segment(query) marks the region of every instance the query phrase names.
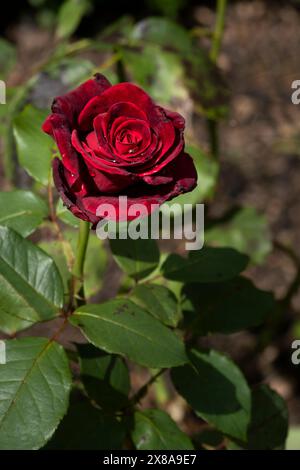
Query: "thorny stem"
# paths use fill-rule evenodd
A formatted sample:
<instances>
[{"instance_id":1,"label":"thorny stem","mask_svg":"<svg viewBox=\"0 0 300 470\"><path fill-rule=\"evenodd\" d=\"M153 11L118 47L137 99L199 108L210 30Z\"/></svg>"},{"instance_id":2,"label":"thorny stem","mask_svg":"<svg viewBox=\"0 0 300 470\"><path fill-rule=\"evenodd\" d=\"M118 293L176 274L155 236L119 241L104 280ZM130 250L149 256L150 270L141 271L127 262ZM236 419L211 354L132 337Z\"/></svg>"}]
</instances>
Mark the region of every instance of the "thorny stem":
<instances>
[{"instance_id":1,"label":"thorny stem","mask_svg":"<svg viewBox=\"0 0 300 470\"><path fill-rule=\"evenodd\" d=\"M78 239L75 260L72 273L73 275L72 281L73 287L73 295L75 295L77 307L85 303L84 286L84 268L86 253L88 244L90 229L90 223L86 221L80 220Z\"/></svg>"}]
</instances>

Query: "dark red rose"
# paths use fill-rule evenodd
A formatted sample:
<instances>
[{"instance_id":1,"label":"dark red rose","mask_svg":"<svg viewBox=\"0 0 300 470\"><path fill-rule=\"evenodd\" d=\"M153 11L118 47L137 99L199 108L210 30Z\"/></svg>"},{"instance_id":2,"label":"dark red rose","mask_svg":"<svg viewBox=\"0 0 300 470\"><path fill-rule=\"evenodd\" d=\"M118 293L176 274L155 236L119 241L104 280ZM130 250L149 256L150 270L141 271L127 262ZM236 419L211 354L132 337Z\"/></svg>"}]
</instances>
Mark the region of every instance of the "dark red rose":
<instances>
[{"instance_id":1,"label":"dark red rose","mask_svg":"<svg viewBox=\"0 0 300 470\"><path fill-rule=\"evenodd\" d=\"M118 212L118 196L123 195L128 197L128 206L137 203L145 204L150 214L152 204L160 204L182 193L192 190L196 184L197 177L192 158L184 152L184 138L183 134L185 123L181 115L158 106L151 99L141 88L129 83L122 83L112 86L103 75L97 74L95 78L87 81L73 91L55 99L52 106L52 113L43 124L43 130L53 136L63 159L55 158L53 163L54 181L65 205L79 218L95 223L101 218L96 215L98 205L112 203ZM127 214L116 213L119 220L127 220Z\"/></svg>"}]
</instances>

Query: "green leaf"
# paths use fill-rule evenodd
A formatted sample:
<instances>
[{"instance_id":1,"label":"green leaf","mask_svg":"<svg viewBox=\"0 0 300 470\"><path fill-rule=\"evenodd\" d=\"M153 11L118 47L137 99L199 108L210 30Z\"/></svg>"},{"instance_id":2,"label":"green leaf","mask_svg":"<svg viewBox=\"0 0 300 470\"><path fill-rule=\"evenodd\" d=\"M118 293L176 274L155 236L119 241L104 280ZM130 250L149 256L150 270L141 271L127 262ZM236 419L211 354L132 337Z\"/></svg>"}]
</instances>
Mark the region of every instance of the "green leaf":
<instances>
[{"instance_id":1,"label":"green leaf","mask_svg":"<svg viewBox=\"0 0 300 470\"><path fill-rule=\"evenodd\" d=\"M66 355L62 347L56 343L45 338L25 338L5 341L7 363L1 366L0 397L0 450L23 450L38 449L44 445L54 432L67 410L71 380L71 376Z\"/></svg>"},{"instance_id":2,"label":"green leaf","mask_svg":"<svg viewBox=\"0 0 300 470\"><path fill-rule=\"evenodd\" d=\"M167 413L157 409L146 409L148 410L134 412L134 428L132 432L132 439L135 445L138 450L193 450L194 448L191 441L188 436L181 431Z\"/></svg>"},{"instance_id":3,"label":"green leaf","mask_svg":"<svg viewBox=\"0 0 300 470\"><path fill-rule=\"evenodd\" d=\"M196 113L214 121L223 119L228 116L228 101L230 93L218 69L209 59L205 51L196 46L192 50L186 61L187 66L186 75L186 84L194 100L194 105ZM199 87L199 82L202 85Z\"/></svg>"},{"instance_id":4,"label":"green leaf","mask_svg":"<svg viewBox=\"0 0 300 470\"><path fill-rule=\"evenodd\" d=\"M66 260L61 242L58 240L43 240L36 245L51 257L55 263L57 267L63 283L64 292L68 292L70 279L71 279L71 274L68 268Z\"/></svg>"},{"instance_id":5,"label":"green leaf","mask_svg":"<svg viewBox=\"0 0 300 470\"><path fill-rule=\"evenodd\" d=\"M229 92L217 68L211 62L205 49L198 46L188 31L176 23L165 18L151 17L136 24L133 28L129 37L129 43L135 47L144 47L150 45L154 45L159 46L167 52L173 51L179 56L184 67L184 84L193 96L196 111L204 115L213 119L224 117L227 112L227 104Z\"/></svg>"},{"instance_id":6,"label":"green leaf","mask_svg":"<svg viewBox=\"0 0 300 470\"><path fill-rule=\"evenodd\" d=\"M90 4L89 0L65 0L61 6L58 14L56 35L59 39L63 39L67 38L73 34L76 30L80 23L84 15L88 12L90 8Z\"/></svg>"},{"instance_id":7,"label":"green leaf","mask_svg":"<svg viewBox=\"0 0 300 470\"><path fill-rule=\"evenodd\" d=\"M191 197L193 203L199 203L213 196L219 173L219 164L211 157L207 154L200 148L195 146L186 146L186 152L190 154L194 161L196 167L198 178L198 184L196 188L190 193ZM176 198L175 202L178 202L178 198Z\"/></svg>"},{"instance_id":8,"label":"green leaf","mask_svg":"<svg viewBox=\"0 0 300 470\"><path fill-rule=\"evenodd\" d=\"M49 66L47 66L45 70L52 78L63 82L64 86L69 89L71 89L79 85L91 76L95 67L91 61L81 58L83 57L78 58L74 57L63 57L59 56L59 58L54 60L50 62Z\"/></svg>"},{"instance_id":9,"label":"green leaf","mask_svg":"<svg viewBox=\"0 0 300 470\"><path fill-rule=\"evenodd\" d=\"M249 428L247 444L246 448L252 450L274 450L284 446L288 431L288 412L286 404L282 397L266 385L261 385L252 391L252 411L251 420Z\"/></svg>"},{"instance_id":10,"label":"green leaf","mask_svg":"<svg viewBox=\"0 0 300 470\"><path fill-rule=\"evenodd\" d=\"M168 49L177 51L183 54L190 53L192 43L188 31L173 21L164 18L154 17L148 17L147 19L143 20L135 25L131 33L131 39L134 41L139 41L152 43L160 45Z\"/></svg>"},{"instance_id":11,"label":"green leaf","mask_svg":"<svg viewBox=\"0 0 300 470\"><path fill-rule=\"evenodd\" d=\"M128 300L122 299L118 299L97 305L85 305L76 310L70 320L73 325L80 327L87 338L91 343L107 352L119 354L126 356L132 361L144 366L158 368L169 367L185 363L187 359L185 352L184 345L176 335L166 327L140 307Z\"/></svg>"},{"instance_id":12,"label":"green leaf","mask_svg":"<svg viewBox=\"0 0 300 470\"><path fill-rule=\"evenodd\" d=\"M85 261L85 292L87 299L101 291L103 284L103 278L107 263L107 253L104 248L103 242L97 238L95 234L91 233L89 239L89 243ZM71 274L68 268L66 260L61 243L59 241L51 240L40 242L39 246L53 258L58 267L64 282L65 292L67 289L71 278ZM69 242L74 253L75 252L77 243L77 232L70 230L64 230L64 239Z\"/></svg>"},{"instance_id":13,"label":"green leaf","mask_svg":"<svg viewBox=\"0 0 300 470\"><path fill-rule=\"evenodd\" d=\"M89 344L77 345L80 357L81 377L85 388L90 398L96 402L101 408L111 410L118 410L124 407L128 400L128 396L130 389L130 381L129 372L123 358L103 352Z\"/></svg>"},{"instance_id":14,"label":"green leaf","mask_svg":"<svg viewBox=\"0 0 300 470\"><path fill-rule=\"evenodd\" d=\"M223 434L213 429L203 427L205 428L199 433L195 435L193 435L193 441L197 444L196 448L198 449L205 450L214 450L218 447L222 445L224 441L224 437Z\"/></svg>"},{"instance_id":15,"label":"green leaf","mask_svg":"<svg viewBox=\"0 0 300 470\"><path fill-rule=\"evenodd\" d=\"M14 65L16 61L16 51L14 45L9 42L3 38L0 38L0 63L1 77L2 79L6 77L6 76Z\"/></svg>"},{"instance_id":16,"label":"green leaf","mask_svg":"<svg viewBox=\"0 0 300 470\"><path fill-rule=\"evenodd\" d=\"M47 450L112 450L121 449L125 434L125 429L122 423L112 416L107 415L90 404L86 398L81 395L77 396L74 392L71 397L68 413L61 423L53 437L46 447Z\"/></svg>"},{"instance_id":17,"label":"green leaf","mask_svg":"<svg viewBox=\"0 0 300 470\"><path fill-rule=\"evenodd\" d=\"M0 329L8 334L12 334L37 322L48 320L55 317L60 309L63 305L63 286L62 281L54 261L45 253L29 241L23 238L9 227L0 227Z\"/></svg>"},{"instance_id":18,"label":"green leaf","mask_svg":"<svg viewBox=\"0 0 300 470\"><path fill-rule=\"evenodd\" d=\"M71 211L65 206L64 207L63 203L61 199L59 199L56 208L56 214L58 218L66 224L71 226L75 228L79 228L79 219L73 215Z\"/></svg>"},{"instance_id":19,"label":"green leaf","mask_svg":"<svg viewBox=\"0 0 300 470\"><path fill-rule=\"evenodd\" d=\"M131 79L145 89L149 94L151 87L150 79L155 77L156 67L156 60L153 56L153 60L149 61L149 55L154 52L159 52L160 50L158 46L152 45L147 45L143 48L143 52L141 55L141 50L136 48L121 48L120 51L122 55L122 59L126 68L127 73L129 74Z\"/></svg>"},{"instance_id":20,"label":"green leaf","mask_svg":"<svg viewBox=\"0 0 300 470\"><path fill-rule=\"evenodd\" d=\"M231 248L220 248L204 247L203 249L189 252L188 258L184 258L176 254L170 254L162 265L161 271L165 278L172 280L184 282L202 282L211 283L220 282L234 278L236 276L246 268L248 261L248 257Z\"/></svg>"},{"instance_id":21,"label":"green leaf","mask_svg":"<svg viewBox=\"0 0 300 470\"><path fill-rule=\"evenodd\" d=\"M181 207L185 204L190 204L194 205L202 202L206 199L212 197L213 195L217 180L219 171L219 164L206 154L200 148L193 146L186 146L185 150L193 159L197 172L198 180L198 184L191 192L177 196L171 202L167 202L162 205L161 210L164 213L164 206L167 205L171 206L174 204L180 204ZM177 211L181 214L181 209Z\"/></svg>"},{"instance_id":22,"label":"green leaf","mask_svg":"<svg viewBox=\"0 0 300 470\"><path fill-rule=\"evenodd\" d=\"M41 130L42 124L48 113L48 112L36 109L30 105L27 105L22 112L17 115L14 119L14 134L16 142L19 162L22 167L36 180L44 185L47 185L50 172L53 144L52 139Z\"/></svg>"},{"instance_id":23,"label":"green leaf","mask_svg":"<svg viewBox=\"0 0 300 470\"><path fill-rule=\"evenodd\" d=\"M167 326L176 327L181 317L181 313L179 307L177 299L173 292L169 289L167 287L156 284L148 284L138 284L133 290L131 294L132 299L139 305L147 310L148 312Z\"/></svg>"},{"instance_id":24,"label":"green leaf","mask_svg":"<svg viewBox=\"0 0 300 470\"><path fill-rule=\"evenodd\" d=\"M114 21L109 23L108 25L103 27L100 32L100 38L103 44L105 44L111 47L113 43L120 43L127 42L133 27L133 20L132 16L126 15L117 17Z\"/></svg>"},{"instance_id":25,"label":"green leaf","mask_svg":"<svg viewBox=\"0 0 300 470\"><path fill-rule=\"evenodd\" d=\"M16 191L4 192L0 192L0 224L11 228L20 234L25 237L29 235L40 225L44 218L46 218L48 214L48 208L44 201L39 197L30 191L20 190L14 190Z\"/></svg>"},{"instance_id":26,"label":"green leaf","mask_svg":"<svg viewBox=\"0 0 300 470\"><path fill-rule=\"evenodd\" d=\"M290 427L289 431L286 443L286 450L300 450L300 427L298 426L294 427Z\"/></svg>"},{"instance_id":27,"label":"green leaf","mask_svg":"<svg viewBox=\"0 0 300 470\"><path fill-rule=\"evenodd\" d=\"M151 8L158 12L158 13L174 19L176 19L177 16L180 10L181 9L186 5L187 1L188 0L163 0L165 1L157 0L147 0L147 3L149 6Z\"/></svg>"},{"instance_id":28,"label":"green leaf","mask_svg":"<svg viewBox=\"0 0 300 470\"><path fill-rule=\"evenodd\" d=\"M177 390L186 400L196 413L199 416L225 434L239 439L245 441L247 437L247 430L250 419L251 405L251 395L247 384L241 372L237 367L228 357L213 350L207 351L192 350L189 354L191 364L176 368L171 371L172 380Z\"/></svg>"},{"instance_id":29,"label":"green leaf","mask_svg":"<svg viewBox=\"0 0 300 470\"><path fill-rule=\"evenodd\" d=\"M205 239L207 243L219 246L230 246L248 255L251 261L256 264L259 264L263 262L272 249L272 245L270 231L265 216L258 213L255 208L241 208L228 222L221 224L206 231L205 235Z\"/></svg>"},{"instance_id":30,"label":"green leaf","mask_svg":"<svg viewBox=\"0 0 300 470\"><path fill-rule=\"evenodd\" d=\"M187 88L184 83L185 73L184 68L180 56L172 52L163 50L160 45L150 44L146 44L142 49L132 48L121 48L122 58L125 65L127 73L133 81L137 83L151 95L155 100L161 104L170 105L176 102L177 106L185 103L189 98L189 94Z\"/></svg>"},{"instance_id":31,"label":"green leaf","mask_svg":"<svg viewBox=\"0 0 300 470\"><path fill-rule=\"evenodd\" d=\"M139 239L135 240L131 239L111 239L110 242L112 253L117 263L128 275L136 280L139 280L149 275L158 265L160 256L157 244L154 239Z\"/></svg>"},{"instance_id":32,"label":"green leaf","mask_svg":"<svg viewBox=\"0 0 300 470\"><path fill-rule=\"evenodd\" d=\"M184 286L182 291L183 301L182 309L183 309L188 326L193 332L197 332L203 335L210 333L232 333L241 330L259 325L265 320L275 307L274 296L270 293L256 288L250 280L242 277L239 277L223 283L213 284L188 284Z\"/></svg>"}]
</instances>

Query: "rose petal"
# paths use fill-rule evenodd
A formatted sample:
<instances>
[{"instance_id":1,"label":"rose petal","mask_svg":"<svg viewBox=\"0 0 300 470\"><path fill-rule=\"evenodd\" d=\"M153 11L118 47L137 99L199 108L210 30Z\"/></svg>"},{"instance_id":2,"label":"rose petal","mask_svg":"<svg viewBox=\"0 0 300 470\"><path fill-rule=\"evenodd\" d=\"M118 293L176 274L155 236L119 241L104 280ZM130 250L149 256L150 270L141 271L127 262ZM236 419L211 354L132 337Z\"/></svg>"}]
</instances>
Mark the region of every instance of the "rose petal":
<instances>
[{"instance_id":1,"label":"rose petal","mask_svg":"<svg viewBox=\"0 0 300 470\"><path fill-rule=\"evenodd\" d=\"M183 193L190 191L196 186L197 180L197 175L192 158L187 154L183 153L176 161L176 165L174 164L173 168L169 168L170 172L174 171L173 176L174 180L172 183L161 186L158 190L157 186L150 186L145 184L135 185L129 188L126 192L121 194L127 196L127 206L129 207L134 204L143 204L149 215L153 210L153 205L160 205L164 202L173 198ZM98 207L102 204L112 204L116 213L117 220L121 221L134 219L136 217L128 217L127 211L120 213L119 196L112 196L102 195L82 198L79 203L81 209L86 213L90 214L94 220Z\"/></svg>"},{"instance_id":2,"label":"rose petal","mask_svg":"<svg viewBox=\"0 0 300 470\"><path fill-rule=\"evenodd\" d=\"M167 184L173 181L173 176L166 176L162 175L158 174L160 175L153 175L145 176L142 178L144 182L150 185L160 185Z\"/></svg>"},{"instance_id":3,"label":"rose petal","mask_svg":"<svg viewBox=\"0 0 300 470\"><path fill-rule=\"evenodd\" d=\"M111 86L110 82L101 74L96 74L94 79L91 79L85 82L74 90L64 95L58 97L53 101L52 108L53 113L61 114L66 116L68 123L72 126L77 125L77 118L79 114L84 107L91 99L100 95L106 90L108 90Z\"/></svg>"},{"instance_id":4,"label":"rose petal","mask_svg":"<svg viewBox=\"0 0 300 470\"><path fill-rule=\"evenodd\" d=\"M173 121L169 119L162 108L156 107L156 117L154 121L154 128L155 132L158 136L159 142L158 150L152 154L152 158L145 162L139 167L135 168L134 171L139 173L141 176L145 176L157 173L159 172L182 152L184 148L184 143L183 130L174 127ZM180 120L180 116L178 113L174 113L176 118L183 126L184 122L184 118Z\"/></svg>"},{"instance_id":5,"label":"rose petal","mask_svg":"<svg viewBox=\"0 0 300 470\"><path fill-rule=\"evenodd\" d=\"M74 90L66 94L56 98L53 103L52 108L53 114L47 117L42 127L44 131L53 137L57 144L66 168L73 173L75 178L78 177L78 156L71 144L71 131L79 113L83 106L93 97L101 93L112 85L107 80L102 74L96 74L95 78L87 81Z\"/></svg>"},{"instance_id":6,"label":"rose petal","mask_svg":"<svg viewBox=\"0 0 300 470\"><path fill-rule=\"evenodd\" d=\"M128 119L124 117L120 117L115 120L108 137L105 136L104 131L105 126L104 121L106 115L105 113L97 116L94 120L94 126L97 139L89 133L87 137L87 143L94 152L96 156L106 159L106 163L115 166L122 166L130 171L133 166L140 165L152 158L157 148L157 137L152 134L145 120L132 119ZM116 143L118 135L126 126L130 129L136 127L140 127L140 132L143 142L136 149L132 145ZM123 153L126 148L128 149L128 154ZM131 155L129 151L133 149L134 151Z\"/></svg>"},{"instance_id":7,"label":"rose petal","mask_svg":"<svg viewBox=\"0 0 300 470\"><path fill-rule=\"evenodd\" d=\"M173 160L181 154L184 148L184 142L183 135L178 135L173 145L165 155L161 149L156 154L158 156L150 161L150 164L147 164L142 167L135 170L142 176L146 176L151 175L158 173Z\"/></svg>"},{"instance_id":8,"label":"rose petal","mask_svg":"<svg viewBox=\"0 0 300 470\"><path fill-rule=\"evenodd\" d=\"M169 119L172 120L173 124L176 128L180 130L184 130L185 126L185 121L184 117L180 114L176 112L171 111L166 109L163 109L163 110Z\"/></svg>"},{"instance_id":9,"label":"rose petal","mask_svg":"<svg viewBox=\"0 0 300 470\"><path fill-rule=\"evenodd\" d=\"M59 158L55 158L52 163L53 169L53 177L55 185L64 204L75 216L83 220L90 221L93 223L97 223L97 218L93 218L92 214L87 215L85 212L80 209L77 203L77 199L68 186L66 179L64 166Z\"/></svg>"},{"instance_id":10,"label":"rose petal","mask_svg":"<svg viewBox=\"0 0 300 470\"><path fill-rule=\"evenodd\" d=\"M79 168L78 155L72 145L71 140L71 134L70 129L66 122L66 118L59 114L51 114L46 120L43 126L43 130L47 131L48 134L52 135L56 143L61 155L65 166L72 174L75 181L78 176L79 172Z\"/></svg>"},{"instance_id":11,"label":"rose petal","mask_svg":"<svg viewBox=\"0 0 300 470\"><path fill-rule=\"evenodd\" d=\"M148 124L144 120L132 119L125 120L119 126L116 119L116 128L112 127L110 138L111 145L113 145L117 154L124 159L130 162L135 157L146 150L149 146L151 142L151 131Z\"/></svg>"},{"instance_id":12,"label":"rose petal","mask_svg":"<svg viewBox=\"0 0 300 470\"><path fill-rule=\"evenodd\" d=\"M122 174L116 174L112 172L107 172L96 169L86 161L87 169L85 173L89 178L89 179L86 183L90 190L89 192L90 194L94 192L105 193L111 194L112 193L117 193L123 190L136 182L139 179L134 175L126 173Z\"/></svg>"},{"instance_id":13,"label":"rose petal","mask_svg":"<svg viewBox=\"0 0 300 470\"><path fill-rule=\"evenodd\" d=\"M129 102L118 102L110 107L108 112L106 113L107 119L107 125L109 130L112 123L119 117L131 118L135 118L147 121L147 116L143 110L134 104Z\"/></svg>"},{"instance_id":14,"label":"rose petal","mask_svg":"<svg viewBox=\"0 0 300 470\"><path fill-rule=\"evenodd\" d=\"M90 129L94 118L99 114L107 112L110 108L118 103L132 103L133 105L138 104L138 107L146 114L147 118L151 118L153 115L154 104L151 98L140 88L130 83L125 82L113 86L102 93L102 95L94 98L89 101L82 110L79 115L78 122L81 129L86 131Z\"/></svg>"},{"instance_id":15,"label":"rose petal","mask_svg":"<svg viewBox=\"0 0 300 470\"><path fill-rule=\"evenodd\" d=\"M112 172L112 170L115 174L126 175L130 175L127 171L121 167L116 165L109 165L109 160L107 160L106 155L99 156L99 154L95 155L95 152L84 143L81 142L79 138L76 130L74 130L71 137L73 146L82 156L87 163L91 164L94 168L108 172Z\"/></svg>"}]
</instances>

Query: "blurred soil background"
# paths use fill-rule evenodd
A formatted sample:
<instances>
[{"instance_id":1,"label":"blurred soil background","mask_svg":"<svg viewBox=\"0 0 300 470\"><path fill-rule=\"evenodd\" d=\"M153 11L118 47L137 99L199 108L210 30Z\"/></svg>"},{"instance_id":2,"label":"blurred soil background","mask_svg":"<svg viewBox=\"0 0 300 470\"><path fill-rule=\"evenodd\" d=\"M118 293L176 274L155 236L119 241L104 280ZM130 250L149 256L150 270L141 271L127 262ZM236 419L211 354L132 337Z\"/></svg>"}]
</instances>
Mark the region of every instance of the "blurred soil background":
<instances>
[{"instance_id":1,"label":"blurred soil background","mask_svg":"<svg viewBox=\"0 0 300 470\"><path fill-rule=\"evenodd\" d=\"M274 291L278 298L284 297L299 268L300 250L300 107L291 103L291 83L300 78L300 5L291 1L229 1L224 36L218 63L230 92L229 101L229 116L222 121L220 128L220 149L221 172L216 196L209 205L209 214L219 218L239 205L256 207L268 220L275 248L262 265L250 268L247 273L255 282L258 287ZM300 338L300 294L295 288L292 295L292 308L287 308L284 319L273 330L271 343L266 347L257 348L256 335L261 332L251 331L228 335L214 335L213 339L204 339L203 344L212 344L219 349L229 352L245 373L251 384L266 382L286 399L289 407L291 425L300 425L300 368L290 363L292 337ZM32 16L30 5L24 1L17 14L9 11L1 16L1 34L17 45L18 63L9 76L9 86L16 86L31 76L33 70L46 56L53 46L52 37L48 30L39 26ZM143 2L122 2L100 3L92 15L84 18L76 33L76 37L84 37L94 34L122 14L132 14L137 20L148 14ZM212 28L215 20L214 2L194 2L187 3L180 16L181 21L188 27ZM181 399L173 399L159 383L145 405L151 405L151 399L160 401L170 414L189 431L194 424L193 417L189 416ZM44 82L32 92L31 101L46 108L52 97L66 91L62 81L44 78ZM117 292L121 274L115 264L109 260L102 289L97 299L113 295ZM198 117L195 121L195 133L204 148L208 148L207 134L204 120ZM147 378L143 369L136 368L131 377L136 388L142 385ZM19 174L19 187L26 187L28 183L26 175ZM182 112L189 122L190 105L187 99ZM6 189L7 185L0 167L1 189ZM203 48L208 47L208 39L201 38ZM82 340L73 336L70 330L67 340ZM47 334L47 324L38 331ZM282 249L282 245L292 247L291 251Z\"/></svg>"}]
</instances>

